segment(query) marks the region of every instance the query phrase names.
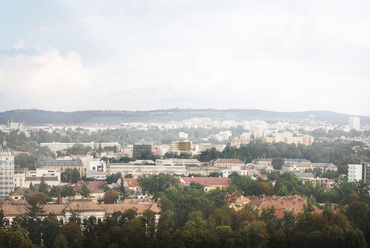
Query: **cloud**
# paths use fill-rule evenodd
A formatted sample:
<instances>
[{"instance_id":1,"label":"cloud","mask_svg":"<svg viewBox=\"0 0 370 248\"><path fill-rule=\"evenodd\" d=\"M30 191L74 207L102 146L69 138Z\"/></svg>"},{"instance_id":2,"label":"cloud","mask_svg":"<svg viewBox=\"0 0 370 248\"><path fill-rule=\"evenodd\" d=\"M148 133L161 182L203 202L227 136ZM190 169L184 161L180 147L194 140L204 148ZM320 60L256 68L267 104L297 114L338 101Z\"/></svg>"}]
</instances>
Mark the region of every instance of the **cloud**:
<instances>
[{"instance_id":1,"label":"cloud","mask_svg":"<svg viewBox=\"0 0 370 248\"><path fill-rule=\"evenodd\" d=\"M25 43L23 39L20 39L19 41L14 44L13 45L12 47L17 50L22 49L26 48L25 47Z\"/></svg>"},{"instance_id":2,"label":"cloud","mask_svg":"<svg viewBox=\"0 0 370 248\"><path fill-rule=\"evenodd\" d=\"M67 93L72 94L77 91L89 89L91 85L89 81L89 72L82 64L80 56L74 51L68 51L64 57L58 49L49 47L37 47L38 55L19 55L8 57L0 62L0 68L2 72L2 78L0 85L4 87L19 91L31 91L39 95L43 95L59 93Z\"/></svg>"},{"instance_id":3,"label":"cloud","mask_svg":"<svg viewBox=\"0 0 370 248\"><path fill-rule=\"evenodd\" d=\"M63 54L58 49L47 46L39 46L34 48L38 53L30 55L26 50L24 54L18 54L6 57L0 60L0 87L11 101L4 104L2 107L6 109L12 109L11 105L17 105L23 108L39 108L55 110L60 109L66 109L73 110L75 106L83 105L87 99L81 100L85 94L89 94L94 90L94 86L90 80L94 74L82 64L82 60L77 52L71 50Z\"/></svg>"}]
</instances>

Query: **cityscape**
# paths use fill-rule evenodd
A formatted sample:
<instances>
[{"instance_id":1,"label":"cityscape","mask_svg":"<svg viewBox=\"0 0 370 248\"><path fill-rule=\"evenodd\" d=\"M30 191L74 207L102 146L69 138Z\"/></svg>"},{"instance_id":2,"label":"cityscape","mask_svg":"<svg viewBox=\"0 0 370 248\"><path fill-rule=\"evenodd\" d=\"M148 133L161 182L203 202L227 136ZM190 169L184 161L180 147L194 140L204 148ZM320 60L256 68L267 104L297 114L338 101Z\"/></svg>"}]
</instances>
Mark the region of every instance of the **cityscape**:
<instances>
[{"instance_id":1,"label":"cityscape","mask_svg":"<svg viewBox=\"0 0 370 248\"><path fill-rule=\"evenodd\" d=\"M115 0L37 1L1 1L0 13L0 247L19 248L229 248L237 247L266 248L370 248L370 110L368 101L370 90L370 1L360 0L352 1L228 0Z\"/></svg>"},{"instance_id":2,"label":"cityscape","mask_svg":"<svg viewBox=\"0 0 370 248\"><path fill-rule=\"evenodd\" d=\"M95 240L70 240L65 234L64 241L60 241L62 233L72 223L81 229L81 238L86 236L88 228L99 227L109 220L119 223L121 217L126 224L137 220L144 221L143 232L146 241L141 246L148 246L148 242L158 242L155 246L164 246L162 238L148 236L151 231L159 234L163 219L168 214L173 216L171 236L178 237L190 224L197 226L197 221L203 221L205 225L215 217L215 226L225 226L220 221L227 221L229 242L248 242L235 240L232 232L234 218L238 218L238 225L243 225L243 221L251 222L259 228L267 228L263 222L269 219L282 228L287 215L298 221L308 214L315 216L325 216L330 213L333 218L345 218L349 225L354 217L347 216L349 211L370 199L368 184L370 180L370 125L361 125L360 117L349 117L347 126L306 120L301 122L286 121L266 122L261 120L251 121L217 121L210 118L196 118L160 123L122 123L118 125L53 125L29 126L22 122L10 120L0 125L1 153L0 195L3 228L16 222L28 231L28 242L34 245L57 246L60 242L78 242L82 245L97 246L106 245L96 235ZM54 220L53 225L56 230L50 240L43 236L41 229L36 234L31 230L30 219L43 221L36 228L43 228L47 221ZM211 211L227 211L217 218L216 212L207 217L198 209L202 206ZM263 243L273 243L271 232L266 229ZM207 206L192 204L198 201L208 201ZM173 191L184 195L173 198ZM177 241L174 246L182 246L184 241ZM218 246L224 247L226 241L219 241ZM190 199L177 202L185 196ZM351 242L359 242L356 236Z\"/></svg>"}]
</instances>

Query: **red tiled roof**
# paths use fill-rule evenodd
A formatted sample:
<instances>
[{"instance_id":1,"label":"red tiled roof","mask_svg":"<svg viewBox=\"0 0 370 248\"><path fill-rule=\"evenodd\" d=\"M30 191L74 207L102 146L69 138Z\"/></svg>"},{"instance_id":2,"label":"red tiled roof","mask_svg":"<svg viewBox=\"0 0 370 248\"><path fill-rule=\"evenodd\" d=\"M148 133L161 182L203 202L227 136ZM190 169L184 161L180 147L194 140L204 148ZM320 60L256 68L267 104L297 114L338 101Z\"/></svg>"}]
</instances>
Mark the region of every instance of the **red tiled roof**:
<instances>
[{"instance_id":1,"label":"red tiled roof","mask_svg":"<svg viewBox=\"0 0 370 248\"><path fill-rule=\"evenodd\" d=\"M125 178L123 179L128 185L128 187L135 187L139 186L139 184L136 178Z\"/></svg>"}]
</instances>

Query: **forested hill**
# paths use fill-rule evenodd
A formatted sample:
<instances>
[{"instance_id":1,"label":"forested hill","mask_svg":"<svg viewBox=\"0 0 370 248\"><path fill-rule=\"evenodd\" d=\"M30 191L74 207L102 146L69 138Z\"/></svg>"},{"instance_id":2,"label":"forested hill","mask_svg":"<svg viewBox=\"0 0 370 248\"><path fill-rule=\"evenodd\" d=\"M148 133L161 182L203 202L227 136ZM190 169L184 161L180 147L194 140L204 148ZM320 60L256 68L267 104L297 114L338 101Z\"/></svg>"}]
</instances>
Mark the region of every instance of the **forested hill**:
<instances>
[{"instance_id":1,"label":"forested hill","mask_svg":"<svg viewBox=\"0 0 370 248\"><path fill-rule=\"evenodd\" d=\"M226 110L206 109L173 109L161 110L139 111L127 111L115 110L99 111L95 110L89 111L61 112L48 111L31 109L32 110L13 110L0 113L0 123L5 124L7 120L12 120L23 122L28 125L63 124L117 124L131 122L159 122L180 121L185 119L194 118L208 117L214 120L222 120L249 121L253 120L280 121L288 120L297 121L311 120L313 116L314 121L322 121L327 123L343 125L348 123L349 115L328 111L283 112L279 112L249 109L230 109ZM360 116L362 125L370 125L370 116Z\"/></svg>"}]
</instances>

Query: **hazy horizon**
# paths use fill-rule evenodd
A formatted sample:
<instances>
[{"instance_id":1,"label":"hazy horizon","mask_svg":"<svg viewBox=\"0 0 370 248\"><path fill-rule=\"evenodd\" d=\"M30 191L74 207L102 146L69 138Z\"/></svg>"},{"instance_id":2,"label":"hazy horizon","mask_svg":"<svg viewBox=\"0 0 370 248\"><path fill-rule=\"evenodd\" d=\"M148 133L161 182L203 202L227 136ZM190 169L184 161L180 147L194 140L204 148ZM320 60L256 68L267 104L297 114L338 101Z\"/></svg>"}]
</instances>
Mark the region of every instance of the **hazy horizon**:
<instances>
[{"instance_id":1,"label":"hazy horizon","mask_svg":"<svg viewBox=\"0 0 370 248\"><path fill-rule=\"evenodd\" d=\"M368 13L370 1L292 1L288 0L272 1L211 1L207 0L173 1L160 0L144 1L74 1L31 2L25 1L5 2L0 10L1 31L0 50L0 112L18 109L35 109L57 111L106 110L121 110L136 111L178 108L205 109L256 109L268 111L291 112L326 110L344 114L370 116L367 100L370 89L370 17Z\"/></svg>"}]
</instances>

